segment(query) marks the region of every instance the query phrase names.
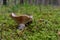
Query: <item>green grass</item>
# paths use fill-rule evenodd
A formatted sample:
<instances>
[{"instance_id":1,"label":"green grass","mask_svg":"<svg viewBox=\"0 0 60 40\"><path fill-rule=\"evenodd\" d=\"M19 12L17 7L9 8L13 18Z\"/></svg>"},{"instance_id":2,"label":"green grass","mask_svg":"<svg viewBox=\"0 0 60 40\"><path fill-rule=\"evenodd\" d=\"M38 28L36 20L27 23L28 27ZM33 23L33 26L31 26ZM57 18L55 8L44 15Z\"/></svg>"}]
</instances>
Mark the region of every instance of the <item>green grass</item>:
<instances>
[{"instance_id":1,"label":"green grass","mask_svg":"<svg viewBox=\"0 0 60 40\"><path fill-rule=\"evenodd\" d=\"M19 5L15 6L10 7L12 6L10 6L6 7L8 6L4 6L0 7L0 27L1 33L0 31L1 36L0 34L2 40L58 40L59 38L58 34L57 33L59 29L60 31L60 8L58 7L44 6L40 5L42 6L38 6L32 5L34 6L29 5L25 5L17 6ZM17 26L16 22L10 18L12 17L8 16L12 13L10 12L14 12L18 15L23 14L29 14L33 15L34 19L33 18L33 23L27 27L26 28L22 34L22 36L20 32L22 30L19 30L16 28ZM37 21L41 19L45 20L43 21L41 21L39 22Z\"/></svg>"}]
</instances>

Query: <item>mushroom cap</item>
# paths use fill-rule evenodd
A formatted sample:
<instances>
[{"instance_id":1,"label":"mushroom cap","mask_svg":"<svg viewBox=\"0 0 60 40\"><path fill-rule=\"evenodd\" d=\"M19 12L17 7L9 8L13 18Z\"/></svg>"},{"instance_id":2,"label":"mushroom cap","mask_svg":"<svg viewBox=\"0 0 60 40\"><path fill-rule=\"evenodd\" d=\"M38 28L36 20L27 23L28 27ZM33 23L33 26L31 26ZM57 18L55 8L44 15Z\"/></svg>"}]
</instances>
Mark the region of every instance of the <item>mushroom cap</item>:
<instances>
[{"instance_id":1,"label":"mushroom cap","mask_svg":"<svg viewBox=\"0 0 60 40\"><path fill-rule=\"evenodd\" d=\"M28 21L32 21L33 16L26 15L22 15L18 16L13 13L12 12L11 16L13 20L14 20L19 24L24 24L28 22Z\"/></svg>"}]
</instances>

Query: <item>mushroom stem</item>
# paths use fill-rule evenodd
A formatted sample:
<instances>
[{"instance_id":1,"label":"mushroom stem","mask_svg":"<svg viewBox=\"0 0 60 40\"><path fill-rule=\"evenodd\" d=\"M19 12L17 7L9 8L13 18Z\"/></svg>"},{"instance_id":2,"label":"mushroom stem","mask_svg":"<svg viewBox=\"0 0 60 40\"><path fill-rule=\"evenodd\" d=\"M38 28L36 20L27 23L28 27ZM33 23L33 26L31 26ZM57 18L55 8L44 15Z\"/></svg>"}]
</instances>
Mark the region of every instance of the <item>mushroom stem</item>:
<instances>
[{"instance_id":1,"label":"mushroom stem","mask_svg":"<svg viewBox=\"0 0 60 40\"><path fill-rule=\"evenodd\" d=\"M18 29L23 30L25 28L25 24L19 24L19 25Z\"/></svg>"}]
</instances>

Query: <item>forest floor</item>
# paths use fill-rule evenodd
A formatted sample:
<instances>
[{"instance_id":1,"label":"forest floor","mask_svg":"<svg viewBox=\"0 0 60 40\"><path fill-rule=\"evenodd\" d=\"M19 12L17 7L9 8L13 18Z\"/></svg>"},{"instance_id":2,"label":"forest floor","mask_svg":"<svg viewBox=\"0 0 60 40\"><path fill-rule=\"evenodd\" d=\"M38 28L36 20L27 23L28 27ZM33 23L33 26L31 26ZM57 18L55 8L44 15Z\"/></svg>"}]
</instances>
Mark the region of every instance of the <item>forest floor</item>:
<instances>
[{"instance_id":1,"label":"forest floor","mask_svg":"<svg viewBox=\"0 0 60 40\"><path fill-rule=\"evenodd\" d=\"M32 5L34 6L28 5L17 6L19 5L15 6L12 7L10 5L9 7L5 6L0 7L0 30L1 30L0 34L0 38L3 40L60 40L59 37L60 37L58 33L59 30L60 32L60 8L56 7L55 8L50 6L36 6ZM33 23L26 27L25 28L23 32L20 32L22 31L16 28L17 26L16 22L12 19L11 18L9 15L12 13L10 12L14 12L18 15L23 14L29 14L33 15L33 19L34 17L33 22Z\"/></svg>"}]
</instances>

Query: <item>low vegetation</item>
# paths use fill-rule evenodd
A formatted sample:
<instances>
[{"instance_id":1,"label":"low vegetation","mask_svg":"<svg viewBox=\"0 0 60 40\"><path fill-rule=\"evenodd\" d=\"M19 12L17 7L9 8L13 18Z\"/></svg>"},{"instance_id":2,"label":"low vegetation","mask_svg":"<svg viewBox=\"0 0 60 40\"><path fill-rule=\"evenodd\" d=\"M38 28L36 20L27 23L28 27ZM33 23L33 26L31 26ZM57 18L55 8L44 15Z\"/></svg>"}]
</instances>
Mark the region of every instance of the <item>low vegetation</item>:
<instances>
[{"instance_id":1,"label":"low vegetation","mask_svg":"<svg viewBox=\"0 0 60 40\"><path fill-rule=\"evenodd\" d=\"M58 32L60 29L60 8L59 7L45 6L41 6L43 5L38 6L32 5L34 6L28 5L20 5L22 6L17 5L15 6L7 6L9 7L5 6L1 6L0 9L0 27L1 33L0 31L0 36L2 40L59 40L60 35L59 37ZM14 20L13 21L9 15L13 12L14 12L18 15L23 14L29 14L33 15L34 19L33 17L33 23L28 26L23 30L25 31L22 31L18 29L17 28L17 24Z\"/></svg>"}]
</instances>

